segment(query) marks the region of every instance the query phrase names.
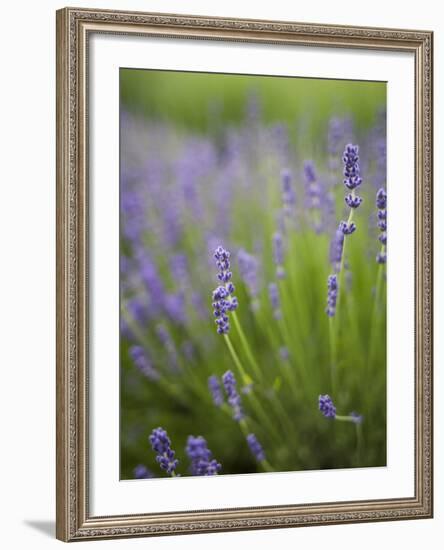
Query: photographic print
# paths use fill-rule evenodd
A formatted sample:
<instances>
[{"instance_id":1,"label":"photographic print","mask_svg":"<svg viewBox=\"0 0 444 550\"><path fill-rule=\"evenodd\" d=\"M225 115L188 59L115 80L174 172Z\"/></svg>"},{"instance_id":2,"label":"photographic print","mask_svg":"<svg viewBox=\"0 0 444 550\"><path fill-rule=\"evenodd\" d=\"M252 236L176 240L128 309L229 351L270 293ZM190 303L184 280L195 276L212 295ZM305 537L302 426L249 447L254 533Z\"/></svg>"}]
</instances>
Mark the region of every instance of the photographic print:
<instances>
[{"instance_id":1,"label":"photographic print","mask_svg":"<svg viewBox=\"0 0 444 550\"><path fill-rule=\"evenodd\" d=\"M72 8L57 10L57 264L56 535L62 541L201 533L430 518L433 514L433 344L432 340L433 206L433 35L431 31Z\"/></svg>"},{"instance_id":2,"label":"photographic print","mask_svg":"<svg viewBox=\"0 0 444 550\"><path fill-rule=\"evenodd\" d=\"M386 82L145 70L120 68L120 479L137 479L386 466L386 264L387 260Z\"/></svg>"}]
</instances>

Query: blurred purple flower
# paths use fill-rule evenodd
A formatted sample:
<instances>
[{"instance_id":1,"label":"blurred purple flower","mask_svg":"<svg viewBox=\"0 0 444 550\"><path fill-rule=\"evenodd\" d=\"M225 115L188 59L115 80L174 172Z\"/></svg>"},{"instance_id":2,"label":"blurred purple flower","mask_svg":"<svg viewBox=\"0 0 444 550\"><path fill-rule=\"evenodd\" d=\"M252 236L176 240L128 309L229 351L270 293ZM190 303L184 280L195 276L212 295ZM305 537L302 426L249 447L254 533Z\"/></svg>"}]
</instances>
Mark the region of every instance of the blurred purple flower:
<instances>
[{"instance_id":1,"label":"blurred purple flower","mask_svg":"<svg viewBox=\"0 0 444 550\"><path fill-rule=\"evenodd\" d=\"M221 469L221 464L212 458L212 453L208 448L206 440L201 436L196 437L191 435L187 438L186 453L191 462L190 467L190 471L191 475L200 476L216 475Z\"/></svg>"},{"instance_id":2,"label":"blurred purple flower","mask_svg":"<svg viewBox=\"0 0 444 550\"><path fill-rule=\"evenodd\" d=\"M255 434L251 433L247 435L246 439L251 452L257 461L260 462L264 461L266 458L264 451L262 446L258 440Z\"/></svg>"},{"instance_id":3,"label":"blurred purple flower","mask_svg":"<svg viewBox=\"0 0 444 550\"><path fill-rule=\"evenodd\" d=\"M336 416L336 408L334 405L332 400L329 395L325 394L326 395L320 395L319 398L319 409L322 414L327 418L335 418Z\"/></svg>"},{"instance_id":4,"label":"blurred purple flower","mask_svg":"<svg viewBox=\"0 0 444 550\"><path fill-rule=\"evenodd\" d=\"M236 421L240 421L244 418L244 414L241 403L241 398L238 392L236 387L237 383L234 374L230 371L226 371L222 378L223 383L228 400L229 405L233 408L233 417Z\"/></svg>"}]
</instances>

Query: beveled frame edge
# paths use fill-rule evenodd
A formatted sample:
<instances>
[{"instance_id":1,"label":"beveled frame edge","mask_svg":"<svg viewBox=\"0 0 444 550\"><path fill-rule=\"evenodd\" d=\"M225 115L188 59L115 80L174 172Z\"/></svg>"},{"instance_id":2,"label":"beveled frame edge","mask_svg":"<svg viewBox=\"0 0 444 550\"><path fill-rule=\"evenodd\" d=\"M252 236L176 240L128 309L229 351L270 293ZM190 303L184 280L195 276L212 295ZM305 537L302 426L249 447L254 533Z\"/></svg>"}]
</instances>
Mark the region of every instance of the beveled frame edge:
<instances>
[{"instance_id":1,"label":"beveled frame edge","mask_svg":"<svg viewBox=\"0 0 444 550\"><path fill-rule=\"evenodd\" d=\"M56 168L57 190L57 344L56 435L57 443L56 466L56 537L64 541L121 537L257 529L310 525L425 518L433 516L432 411L432 345L433 313L432 309L433 219L432 191L433 159L432 96L433 32L422 31L255 20L70 8L64 8L56 13L57 73L57 147ZM86 51L87 37L90 32L130 33L188 38L263 42L408 51L415 55L415 314L415 496L411 498L290 506L101 517L90 517L88 512L87 447L88 428L87 415L87 210Z\"/></svg>"}]
</instances>

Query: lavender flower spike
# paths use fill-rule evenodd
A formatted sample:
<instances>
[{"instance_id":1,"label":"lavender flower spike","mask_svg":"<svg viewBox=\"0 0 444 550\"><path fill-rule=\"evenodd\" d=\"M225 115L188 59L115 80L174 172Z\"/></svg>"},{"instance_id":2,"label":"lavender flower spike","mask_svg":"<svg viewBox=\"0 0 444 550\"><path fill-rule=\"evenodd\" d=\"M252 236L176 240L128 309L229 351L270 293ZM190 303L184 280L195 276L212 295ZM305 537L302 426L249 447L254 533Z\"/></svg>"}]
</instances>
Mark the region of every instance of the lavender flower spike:
<instances>
[{"instance_id":1,"label":"lavender flower spike","mask_svg":"<svg viewBox=\"0 0 444 550\"><path fill-rule=\"evenodd\" d=\"M236 387L237 383L234 375L232 371L226 371L222 378L224 386L228 399L228 404L232 407L233 411L233 418L237 421L244 419L244 415L241 404L241 398L238 392Z\"/></svg>"},{"instance_id":2,"label":"lavender flower spike","mask_svg":"<svg viewBox=\"0 0 444 550\"><path fill-rule=\"evenodd\" d=\"M265 452L264 451L262 446L258 440L255 434L251 433L249 434L248 434L246 438L251 452L258 462L262 462L262 461L266 460Z\"/></svg>"},{"instance_id":3,"label":"lavender flower spike","mask_svg":"<svg viewBox=\"0 0 444 550\"><path fill-rule=\"evenodd\" d=\"M327 418L331 418L340 421L351 422L357 425L362 424L363 416L355 412L352 412L347 416L336 415L336 408L330 396L326 394L324 395L319 395L319 409L323 416Z\"/></svg>"},{"instance_id":4,"label":"lavender flower spike","mask_svg":"<svg viewBox=\"0 0 444 550\"><path fill-rule=\"evenodd\" d=\"M160 427L153 430L149 438L152 448L157 454L156 459L161 469L166 471L170 476L176 476L175 471L178 465L178 461L175 457L175 453L171 448L171 442L166 431Z\"/></svg>"},{"instance_id":5,"label":"lavender flower spike","mask_svg":"<svg viewBox=\"0 0 444 550\"><path fill-rule=\"evenodd\" d=\"M206 440L201 436L193 437L195 436L190 435L187 440L186 453L191 462L190 469L191 474L197 476L203 476L216 475L221 469L221 464L217 462L217 460L213 459L211 451L208 449Z\"/></svg>"},{"instance_id":6,"label":"lavender flower spike","mask_svg":"<svg viewBox=\"0 0 444 550\"><path fill-rule=\"evenodd\" d=\"M336 416L336 408L334 405L332 400L329 395L325 394L326 395L320 395L319 398L319 409L323 415L327 418L335 418Z\"/></svg>"},{"instance_id":7,"label":"lavender flower spike","mask_svg":"<svg viewBox=\"0 0 444 550\"><path fill-rule=\"evenodd\" d=\"M217 326L217 332L220 334L228 334L230 326L227 311L234 311L238 305L237 297L233 296L235 288L231 281L232 275L230 268L230 253L219 245L214 254L216 260L216 264L219 269L219 273L217 275L218 279L222 284L213 291L212 298L213 313L215 318L215 322Z\"/></svg>"},{"instance_id":8,"label":"lavender flower spike","mask_svg":"<svg viewBox=\"0 0 444 550\"><path fill-rule=\"evenodd\" d=\"M339 272L341 264L344 244L344 234L342 230L341 225L339 225L332 239L330 246L330 260L332 264L335 271Z\"/></svg>"},{"instance_id":9,"label":"lavender flower spike","mask_svg":"<svg viewBox=\"0 0 444 550\"><path fill-rule=\"evenodd\" d=\"M143 375L149 379L154 381L159 379L159 374L152 365L150 360L146 354L141 346L133 346L129 348L129 353L135 365Z\"/></svg>"},{"instance_id":10,"label":"lavender flower spike","mask_svg":"<svg viewBox=\"0 0 444 550\"><path fill-rule=\"evenodd\" d=\"M360 186L362 182L362 178L360 177L359 154L359 147L356 145L348 144L345 148L343 156L344 168L344 184L349 190L353 190Z\"/></svg>"},{"instance_id":11,"label":"lavender flower spike","mask_svg":"<svg viewBox=\"0 0 444 550\"><path fill-rule=\"evenodd\" d=\"M214 404L218 407L222 406L224 399L220 382L217 376L213 375L208 378L208 386L212 396Z\"/></svg>"},{"instance_id":12,"label":"lavender flower spike","mask_svg":"<svg viewBox=\"0 0 444 550\"><path fill-rule=\"evenodd\" d=\"M328 277L328 283L327 281L328 290L327 305L326 312L329 317L335 317L338 292L338 287L337 276L334 274Z\"/></svg>"}]
</instances>

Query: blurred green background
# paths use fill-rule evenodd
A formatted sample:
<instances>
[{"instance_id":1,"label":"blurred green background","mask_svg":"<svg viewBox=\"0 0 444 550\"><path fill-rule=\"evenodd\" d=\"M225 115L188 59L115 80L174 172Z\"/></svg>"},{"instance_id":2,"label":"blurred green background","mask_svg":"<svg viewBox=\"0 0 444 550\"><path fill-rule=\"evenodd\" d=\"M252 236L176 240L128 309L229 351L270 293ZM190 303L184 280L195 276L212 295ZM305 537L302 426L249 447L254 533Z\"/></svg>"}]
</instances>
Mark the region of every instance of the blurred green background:
<instances>
[{"instance_id":1,"label":"blurred green background","mask_svg":"<svg viewBox=\"0 0 444 550\"><path fill-rule=\"evenodd\" d=\"M386 83L382 82L259 76L209 73L201 73L132 69L120 69L120 95L123 108L145 118L162 120L190 130L213 133L217 124L239 124L243 122L247 104L253 94L260 100L261 120L266 124L282 121L288 124L297 124L306 120L308 114L310 119L306 126L307 138L312 138L324 125L329 116L352 116L358 131L368 128L372 124L378 110L385 107L386 97Z\"/></svg>"}]
</instances>

